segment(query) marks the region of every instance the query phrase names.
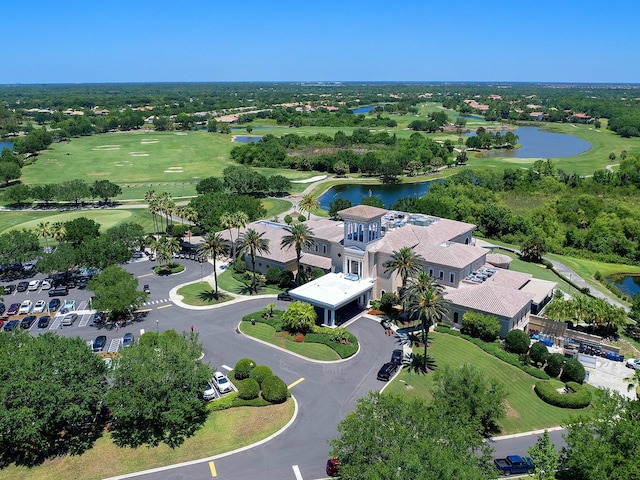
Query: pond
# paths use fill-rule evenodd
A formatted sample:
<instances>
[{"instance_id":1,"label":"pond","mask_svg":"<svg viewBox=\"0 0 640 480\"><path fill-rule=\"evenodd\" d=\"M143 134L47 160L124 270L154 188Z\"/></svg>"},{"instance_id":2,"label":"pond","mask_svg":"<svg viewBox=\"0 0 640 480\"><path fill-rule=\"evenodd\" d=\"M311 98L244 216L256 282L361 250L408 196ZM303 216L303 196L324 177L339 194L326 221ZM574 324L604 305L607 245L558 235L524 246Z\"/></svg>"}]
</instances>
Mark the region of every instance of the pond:
<instances>
[{"instance_id":1,"label":"pond","mask_svg":"<svg viewBox=\"0 0 640 480\"><path fill-rule=\"evenodd\" d=\"M588 142L571 135L544 131L537 127L520 127L512 132L519 137L518 143L521 144L521 148L511 150L501 149L490 150L480 155L484 158L494 158L498 157L517 158L553 158L575 156L590 149L592 145Z\"/></svg>"},{"instance_id":2,"label":"pond","mask_svg":"<svg viewBox=\"0 0 640 480\"><path fill-rule=\"evenodd\" d=\"M234 142L245 143L245 144L258 142L262 139L262 136L239 135L238 135L234 136L232 141Z\"/></svg>"},{"instance_id":3,"label":"pond","mask_svg":"<svg viewBox=\"0 0 640 480\"><path fill-rule=\"evenodd\" d=\"M319 201L322 209L328 210L331 202L338 198L348 199L354 206L360 204L363 197L374 196L380 199L386 208L389 208L402 197L420 197L426 194L432 181L426 181L408 184L384 185L377 184L375 185L337 185L332 187L319 197Z\"/></svg>"},{"instance_id":4,"label":"pond","mask_svg":"<svg viewBox=\"0 0 640 480\"><path fill-rule=\"evenodd\" d=\"M632 297L634 295L640 292L640 275L625 275L623 276L613 276L606 278L607 282L611 283L614 285L624 293Z\"/></svg>"},{"instance_id":5,"label":"pond","mask_svg":"<svg viewBox=\"0 0 640 480\"><path fill-rule=\"evenodd\" d=\"M7 148L11 150L13 150L13 142L5 141L0 141L0 152L5 148Z\"/></svg>"},{"instance_id":6,"label":"pond","mask_svg":"<svg viewBox=\"0 0 640 480\"><path fill-rule=\"evenodd\" d=\"M354 109L352 109L352 113L355 114L365 114L369 112L375 108L375 106L373 105L368 105L370 106L365 106Z\"/></svg>"}]
</instances>

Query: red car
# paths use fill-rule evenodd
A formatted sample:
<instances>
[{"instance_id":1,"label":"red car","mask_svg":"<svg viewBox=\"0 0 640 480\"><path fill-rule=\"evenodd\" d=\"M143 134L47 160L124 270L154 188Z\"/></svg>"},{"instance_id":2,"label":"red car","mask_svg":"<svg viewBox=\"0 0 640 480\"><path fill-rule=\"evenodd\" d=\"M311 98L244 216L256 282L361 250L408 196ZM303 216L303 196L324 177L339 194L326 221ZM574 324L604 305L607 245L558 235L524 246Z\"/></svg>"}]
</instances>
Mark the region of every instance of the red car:
<instances>
[{"instance_id":1,"label":"red car","mask_svg":"<svg viewBox=\"0 0 640 480\"><path fill-rule=\"evenodd\" d=\"M7 315L16 315L18 312L21 304L19 303L12 303L7 311Z\"/></svg>"},{"instance_id":2,"label":"red car","mask_svg":"<svg viewBox=\"0 0 640 480\"><path fill-rule=\"evenodd\" d=\"M340 463L337 457L333 457L328 459L326 465L326 471L327 475L331 476L335 476L339 475Z\"/></svg>"}]
</instances>

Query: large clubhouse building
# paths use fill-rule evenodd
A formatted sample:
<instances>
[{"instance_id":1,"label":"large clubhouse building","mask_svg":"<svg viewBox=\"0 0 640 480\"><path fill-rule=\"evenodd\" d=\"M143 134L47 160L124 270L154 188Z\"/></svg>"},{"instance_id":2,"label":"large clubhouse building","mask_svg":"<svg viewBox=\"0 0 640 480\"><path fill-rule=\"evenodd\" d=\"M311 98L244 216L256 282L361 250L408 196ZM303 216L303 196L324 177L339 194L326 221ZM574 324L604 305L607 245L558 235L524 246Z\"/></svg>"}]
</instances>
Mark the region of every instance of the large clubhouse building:
<instances>
[{"instance_id":1,"label":"large clubhouse building","mask_svg":"<svg viewBox=\"0 0 640 480\"><path fill-rule=\"evenodd\" d=\"M369 206L360 205L340 211L342 222L325 219L308 221L314 241L314 246L303 252L301 265L323 269L327 274L289 292L294 299L308 302L323 311L325 325L336 326L336 310L354 303L366 308L371 298L379 298L386 292L396 292L401 284L397 274L385 274L384 263L392 258L393 252L408 246L423 259L423 269L444 288L444 297L450 302L447 323L460 328L464 312L471 311L497 316L501 324L501 337L513 328L526 329L530 313L538 313L552 297L556 283L535 279L531 275L508 270L509 257L493 254L491 250L476 245L473 235L475 225L421 214L406 214ZM281 239L290 233L287 225L266 221L259 221L246 226L263 234L262 238L269 240L271 254L256 257L256 271L264 273L271 267L294 271L296 267L295 247L281 248Z\"/></svg>"}]
</instances>

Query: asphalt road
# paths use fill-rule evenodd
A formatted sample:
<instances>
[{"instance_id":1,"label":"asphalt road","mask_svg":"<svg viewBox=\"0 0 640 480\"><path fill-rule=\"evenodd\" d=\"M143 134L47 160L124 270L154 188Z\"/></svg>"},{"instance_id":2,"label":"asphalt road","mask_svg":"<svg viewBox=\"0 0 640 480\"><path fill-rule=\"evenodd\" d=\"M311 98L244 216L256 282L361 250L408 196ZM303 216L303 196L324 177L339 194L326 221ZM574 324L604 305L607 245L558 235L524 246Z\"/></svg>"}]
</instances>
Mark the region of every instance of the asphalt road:
<instances>
[{"instance_id":1,"label":"asphalt road","mask_svg":"<svg viewBox=\"0 0 640 480\"><path fill-rule=\"evenodd\" d=\"M178 260L187 267L183 273L167 277L159 277L150 273L154 263L144 259L126 265L126 269L139 279L139 285L148 284L151 292L149 299L141 309L150 309L148 315L140 321L129 323L118 330L99 328L88 323L54 330L59 334L66 336L79 336L89 341L100 335L107 335L107 344L130 331L137 338L144 331L166 330L187 331L193 326L203 344L204 361L221 370L234 366L240 358L248 357L260 364L269 366L288 385L299 382L290 390L298 405L298 414L293 423L281 434L265 443L232 455L217 457L214 462L216 478L234 480L253 478L268 479L312 479L325 478L324 466L330 448L327 441L337 436L337 425L346 414L354 409L356 400L372 390L379 390L384 384L376 380L376 372L397 346L393 337L386 336L383 329L373 321L362 317L347 328L360 340L360 352L346 361L328 363L312 362L263 344L236 332L236 327L243 316L261 309L267 304L275 302L279 308L286 309L288 302L279 302L272 298L261 298L205 310L184 309L170 301L169 291L177 285L196 281L212 273L212 266L187 260ZM156 480L212 479L212 470L208 460L151 473L124 476ZM535 443L537 436L528 435L488 442L496 451L496 457L512 454L526 454L527 447ZM5 297L5 304L21 301L26 298L34 300L49 299L46 292L24 292ZM91 292L72 289L66 298L75 300L79 303L89 301ZM552 439L557 446L563 445L559 432L552 432ZM30 331L34 334L40 333L35 324Z\"/></svg>"}]
</instances>

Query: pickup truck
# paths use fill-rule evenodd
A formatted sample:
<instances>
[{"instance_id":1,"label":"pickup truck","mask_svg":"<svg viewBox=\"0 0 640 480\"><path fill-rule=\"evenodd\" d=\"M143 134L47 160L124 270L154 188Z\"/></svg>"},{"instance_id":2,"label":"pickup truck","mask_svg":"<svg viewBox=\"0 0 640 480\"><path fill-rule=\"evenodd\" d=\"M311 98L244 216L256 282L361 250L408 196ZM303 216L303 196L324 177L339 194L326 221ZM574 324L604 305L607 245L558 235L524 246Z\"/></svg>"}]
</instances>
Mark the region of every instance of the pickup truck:
<instances>
[{"instance_id":1,"label":"pickup truck","mask_svg":"<svg viewBox=\"0 0 640 480\"><path fill-rule=\"evenodd\" d=\"M535 468L533 460L528 457L523 457L515 455L512 455L505 458L494 459L494 463L498 471L505 475L528 473L533 473Z\"/></svg>"}]
</instances>

